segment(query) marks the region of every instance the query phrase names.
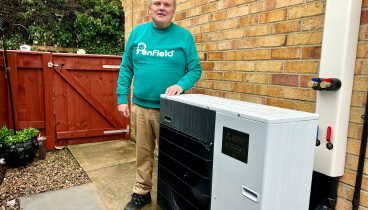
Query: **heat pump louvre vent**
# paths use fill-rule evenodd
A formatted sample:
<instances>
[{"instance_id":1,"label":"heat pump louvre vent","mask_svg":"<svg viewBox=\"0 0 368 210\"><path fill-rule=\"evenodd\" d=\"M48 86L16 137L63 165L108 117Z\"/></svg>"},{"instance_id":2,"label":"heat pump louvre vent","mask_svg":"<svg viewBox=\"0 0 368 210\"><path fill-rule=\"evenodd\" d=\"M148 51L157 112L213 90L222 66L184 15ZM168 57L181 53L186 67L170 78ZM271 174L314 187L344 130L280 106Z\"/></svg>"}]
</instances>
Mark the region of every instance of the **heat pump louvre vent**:
<instances>
[{"instance_id":1,"label":"heat pump louvre vent","mask_svg":"<svg viewBox=\"0 0 368 210\"><path fill-rule=\"evenodd\" d=\"M163 113L160 118L161 123L168 126L185 133L197 138L202 141L213 144L216 113L215 111L203 108L185 104L174 101L166 100L161 98L161 113Z\"/></svg>"}]
</instances>

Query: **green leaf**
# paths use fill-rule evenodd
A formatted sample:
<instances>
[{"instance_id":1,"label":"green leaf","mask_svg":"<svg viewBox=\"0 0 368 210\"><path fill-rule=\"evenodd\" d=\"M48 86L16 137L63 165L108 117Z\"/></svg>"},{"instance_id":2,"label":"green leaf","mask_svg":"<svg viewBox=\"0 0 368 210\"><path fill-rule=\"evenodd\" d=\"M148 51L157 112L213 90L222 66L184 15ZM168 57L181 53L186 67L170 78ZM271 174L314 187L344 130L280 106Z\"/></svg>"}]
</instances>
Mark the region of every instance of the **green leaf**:
<instances>
[{"instance_id":1,"label":"green leaf","mask_svg":"<svg viewBox=\"0 0 368 210\"><path fill-rule=\"evenodd\" d=\"M19 49L20 44L44 44L52 46L56 45L61 47L80 48L86 49L87 53L100 54L110 54L119 55L122 53L124 44L124 14L120 0L56 0L52 1L36 0L14 0L10 1L0 1L0 7L3 12L5 21L12 24L12 29L7 31L8 49Z\"/></svg>"}]
</instances>

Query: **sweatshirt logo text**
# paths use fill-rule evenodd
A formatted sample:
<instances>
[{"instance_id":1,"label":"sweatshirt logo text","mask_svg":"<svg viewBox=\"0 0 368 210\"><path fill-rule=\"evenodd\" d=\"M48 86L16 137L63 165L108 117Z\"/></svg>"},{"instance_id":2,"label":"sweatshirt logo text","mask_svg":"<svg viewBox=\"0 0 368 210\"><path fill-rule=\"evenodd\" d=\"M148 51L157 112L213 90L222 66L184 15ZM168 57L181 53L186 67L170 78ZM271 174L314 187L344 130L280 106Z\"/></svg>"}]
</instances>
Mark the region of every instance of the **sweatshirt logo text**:
<instances>
[{"instance_id":1,"label":"sweatshirt logo text","mask_svg":"<svg viewBox=\"0 0 368 210\"><path fill-rule=\"evenodd\" d=\"M146 50L147 46L145 43L141 42L139 42L137 48L136 53L137 55L141 53L143 55L148 56L165 57L173 57L175 51L173 50L165 50L163 51L155 49L153 50Z\"/></svg>"}]
</instances>

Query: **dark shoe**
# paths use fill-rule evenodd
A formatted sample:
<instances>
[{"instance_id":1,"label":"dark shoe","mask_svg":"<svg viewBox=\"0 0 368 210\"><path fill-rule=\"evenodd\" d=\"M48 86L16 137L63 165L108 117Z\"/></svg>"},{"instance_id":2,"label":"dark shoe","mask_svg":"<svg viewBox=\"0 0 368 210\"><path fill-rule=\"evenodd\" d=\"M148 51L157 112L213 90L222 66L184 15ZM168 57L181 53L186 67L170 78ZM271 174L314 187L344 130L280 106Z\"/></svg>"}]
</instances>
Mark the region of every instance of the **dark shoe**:
<instances>
[{"instance_id":1,"label":"dark shoe","mask_svg":"<svg viewBox=\"0 0 368 210\"><path fill-rule=\"evenodd\" d=\"M149 192L147 195L142 195L134 193L130 196L132 197L130 202L128 202L124 209L125 210L138 210L146 204L150 202L151 202L151 196Z\"/></svg>"}]
</instances>

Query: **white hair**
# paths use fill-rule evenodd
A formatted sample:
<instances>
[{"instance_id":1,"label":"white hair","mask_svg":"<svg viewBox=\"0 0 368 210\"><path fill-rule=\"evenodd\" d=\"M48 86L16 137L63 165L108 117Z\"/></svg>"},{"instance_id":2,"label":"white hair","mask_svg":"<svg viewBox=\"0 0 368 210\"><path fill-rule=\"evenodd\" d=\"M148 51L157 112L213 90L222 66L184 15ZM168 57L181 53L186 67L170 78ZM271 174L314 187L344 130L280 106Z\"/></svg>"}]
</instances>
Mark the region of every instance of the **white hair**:
<instances>
[{"instance_id":1,"label":"white hair","mask_svg":"<svg viewBox=\"0 0 368 210\"><path fill-rule=\"evenodd\" d=\"M176 0L173 0L173 5L175 9L176 7ZM153 0L149 0L149 5L151 5Z\"/></svg>"}]
</instances>

